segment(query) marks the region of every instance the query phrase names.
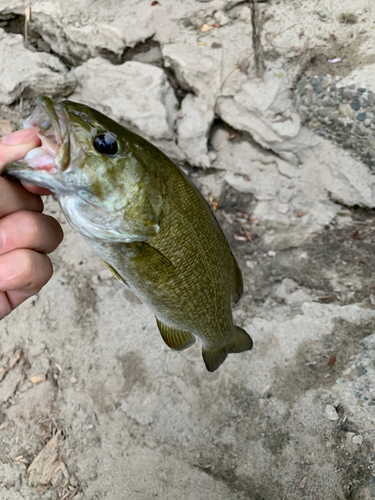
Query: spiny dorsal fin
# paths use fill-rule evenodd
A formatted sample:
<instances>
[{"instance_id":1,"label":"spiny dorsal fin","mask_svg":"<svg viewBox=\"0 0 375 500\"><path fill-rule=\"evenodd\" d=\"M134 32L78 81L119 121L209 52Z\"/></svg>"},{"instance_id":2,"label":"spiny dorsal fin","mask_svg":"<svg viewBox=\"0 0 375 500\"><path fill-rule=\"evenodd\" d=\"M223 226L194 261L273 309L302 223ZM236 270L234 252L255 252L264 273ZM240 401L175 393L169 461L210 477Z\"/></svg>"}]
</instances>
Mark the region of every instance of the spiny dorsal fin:
<instances>
[{"instance_id":1,"label":"spiny dorsal fin","mask_svg":"<svg viewBox=\"0 0 375 500\"><path fill-rule=\"evenodd\" d=\"M228 343L226 345L215 348L207 349L202 349L202 354L207 370L211 372L215 371L225 360L229 353L238 353L253 349L253 343L250 337L242 328L235 326L235 332L234 336L230 338Z\"/></svg>"},{"instance_id":2,"label":"spiny dorsal fin","mask_svg":"<svg viewBox=\"0 0 375 500\"><path fill-rule=\"evenodd\" d=\"M156 318L158 328L164 341L171 349L180 351L186 349L195 343L195 336L187 331L180 330L176 328L166 325Z\"/></svg>"},{"instance_id":3,"label":"spiny dorsal fin","mask_svg":"<svg viewBox=\"0 0 375 500\"><path fill-rule=\"evenodd\" d=\"M240 299L243 293L243 282L242 273L238 265L236 260L233 255L234 278L232 294L232 302L237 303Z\"/></svg>"},{"instance_id":4,"label":"spiny dorsal fin","mask_svg":"<svg viewBox=\"0 0 375 500\"><path fill-rule=\"evenodd\" d=\"M119 273L109 264L107 262L103 260L103 261L108 268L115 277L116 279L129 288L130 288L129 286Z\"/></svg>"}]
</instances>

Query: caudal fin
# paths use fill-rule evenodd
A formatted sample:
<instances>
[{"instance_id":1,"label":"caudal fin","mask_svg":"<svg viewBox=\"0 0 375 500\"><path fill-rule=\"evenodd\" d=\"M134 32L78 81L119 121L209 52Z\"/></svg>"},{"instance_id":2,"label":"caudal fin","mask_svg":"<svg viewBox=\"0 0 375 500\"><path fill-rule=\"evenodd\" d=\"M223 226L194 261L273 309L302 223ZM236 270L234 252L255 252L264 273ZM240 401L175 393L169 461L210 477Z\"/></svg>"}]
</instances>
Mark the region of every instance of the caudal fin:
<instances>
[{"instance_id":1,"label":"caudal fin","mask_svg":"<svg viewBox=\"0 0 375 500\"><path fill-rule=\"evenodd\" d=\"M205 364L208 371L212 372L216 370L225 360L228 354L233 353L240 353L252 349L253 345L252 340L245 330L235 325L235 333L233 337L231 337L229 341L226 345L215 348L207 349L203 348L202 353L203 359Z\"/></svg>"}]
</instances>

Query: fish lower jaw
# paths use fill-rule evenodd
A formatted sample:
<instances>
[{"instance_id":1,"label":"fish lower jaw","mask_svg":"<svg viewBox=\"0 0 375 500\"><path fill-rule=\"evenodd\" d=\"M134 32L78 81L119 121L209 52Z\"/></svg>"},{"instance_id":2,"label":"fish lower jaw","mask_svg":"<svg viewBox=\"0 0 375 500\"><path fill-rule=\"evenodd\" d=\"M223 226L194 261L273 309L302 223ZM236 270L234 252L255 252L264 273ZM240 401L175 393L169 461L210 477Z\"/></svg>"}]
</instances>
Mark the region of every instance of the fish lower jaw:
<instances>
[{"instance_id":1,"label":"fish lower jaw","mask_svg":"<svg viewBox=\"0 0 375 500\"><path fill-rule=\"evenodd\" d=\"M31 150L25 157L22 161L28 165L31 168L36 171L41 170L47 171L48 173L53 174L58 173L59 170L55 162L55 157L51 156L43 147L39 147Z\"/></svg>"}]
</instances>

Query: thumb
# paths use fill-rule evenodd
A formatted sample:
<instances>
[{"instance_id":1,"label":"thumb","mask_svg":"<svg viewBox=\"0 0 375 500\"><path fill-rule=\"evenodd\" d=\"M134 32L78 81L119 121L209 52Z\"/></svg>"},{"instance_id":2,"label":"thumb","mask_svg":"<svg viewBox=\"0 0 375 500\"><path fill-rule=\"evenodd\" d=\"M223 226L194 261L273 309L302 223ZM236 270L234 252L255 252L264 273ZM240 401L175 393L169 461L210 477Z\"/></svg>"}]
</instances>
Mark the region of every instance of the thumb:
<instances>
[{"instance_id":1,"label":"thumb","mask_svg":"<svg viewBox=\"0 0 375 500\"><path fill-rule=\"evenodd\" d=\"M37 136L39 130L36 128L30 128L28 129L20 130L6 136L0 138L0 175L3 168L6 163L23 159L30 150L40 145L40 140Z\"/></svg>"}]
</instances>

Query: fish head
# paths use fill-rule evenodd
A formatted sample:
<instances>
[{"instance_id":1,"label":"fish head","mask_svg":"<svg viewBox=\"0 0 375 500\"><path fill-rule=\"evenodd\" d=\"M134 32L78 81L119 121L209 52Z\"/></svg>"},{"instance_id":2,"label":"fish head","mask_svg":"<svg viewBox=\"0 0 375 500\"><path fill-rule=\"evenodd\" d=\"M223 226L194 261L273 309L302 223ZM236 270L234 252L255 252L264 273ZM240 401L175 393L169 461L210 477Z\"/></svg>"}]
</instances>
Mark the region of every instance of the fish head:
<instances>
[{"instance_id":1,"label":"fish head","mask_svg":"<svg viewBox=\"0 0 375 500\"><path fill-rule=\"evenodd\" d=\"M87 237L119 242L143 241L158 233L163 204L162 187L155 168L145 160L143 139L93 108L67 100L56 103L48 97L39 95L34 113L24 122L24 128L38 127L42 145L31 150L22 160L7 164L4 169L5 174L48 189L56 194L63 211L73 227Z\"/></svg>"}]
</instances>

